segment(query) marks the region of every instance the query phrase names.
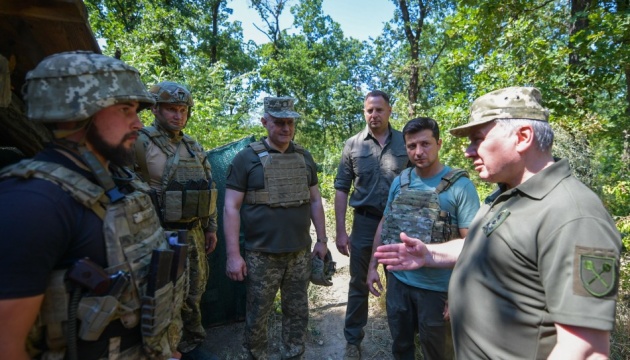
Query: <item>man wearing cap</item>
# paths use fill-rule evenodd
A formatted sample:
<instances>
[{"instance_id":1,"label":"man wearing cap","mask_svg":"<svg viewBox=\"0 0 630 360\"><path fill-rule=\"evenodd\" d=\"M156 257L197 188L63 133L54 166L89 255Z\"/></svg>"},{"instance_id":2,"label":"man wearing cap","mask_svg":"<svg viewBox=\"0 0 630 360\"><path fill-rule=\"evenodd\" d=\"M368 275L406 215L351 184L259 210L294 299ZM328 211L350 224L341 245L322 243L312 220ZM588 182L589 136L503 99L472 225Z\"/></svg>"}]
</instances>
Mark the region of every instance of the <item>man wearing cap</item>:
<instances>
[{"instance_id":1,"label":"man wearing cap","mask_svg":"<svg viewBox=\"0 0 630 360\"><path fill-rule=\"evenodd\" d=\"M512 87L491 92L472 102L470 123L451 130L452 135L469 138L470 143L465 153L471 160L481 179L498 184L498 189L488 196L471 225L465 242L461 239L437 245L426 245L401 233L404 244L380 246L374 256L390 270L455 266L449 288L449 299L456 356L463 359L490 358L495 359L539 358L566 359L607 358L609 351L609 337L614 325L621 240L614 222L596 195L572 175L567 160L554 159L551 152L553 134L538 88Z\"/></svg>"},{"instance_id":2,"label":"man wearing cap","mask_svg":"<svg viewBox=\"0 0 630 360\"><path fill-rule=\"evenodd\" d=\"M364 100L364 112L366 127L345 142L334 184L335 194L336 245L339 252L350 257L350 279L344 329L346 344L345 359L360 359L360 345L365 334L363 329L367 323L369 290L366 281L374 237L383 214L392 180L405 168L410 165L407 155L402 133L392 128L388 120L392 111L388 94L378 89L368 92ZM346 214L348 205L354 208L351 233L349 237L346 227Z\"/></svg>"},{"instance_id":3,"label":"man wearing cap","mask_svg":"<svg viewBox=\"0 0 630 360\"><path fill-rule=\"evenodd\" d=\"M30 121L42 122L51 130L54 140L36 156L5 168L0 173L0 273L0 353L4 359L168 359L175 353L181 327L169 321L181 310L173 300L176 293L170 278L163 282L153 282L154 269L150 266L153 258L163 258L170 253L165 235L148 195L148 187L123 166L133 165L133 147L142 124L137 111L155 104L141 80L137 70L117 59L89 52L67 52L48 56L27 74L25 87L26 115ZM170 270L170 265L161 263L157 271Z\"/></svg>"},{"instance_id":4,"label":"man wearing cap","mask_svg":"<svg viewBox=\"0 0 630 360\"><path fill-rule=\"evenodd\" d=\"M227 175L224 214L224 227L227 253L226 274L231 280L247 282L245 344L249 356L255 359L268 359L267 321L278 289L281 293L282 323L282 341L281 358L286 359L300 358L303 353L308 321L308 304L307 291L311 270L311 256L318 256L323 260L327 251L324 213L318 183L316 165L310 153L292 141L295 130L295 121L300 115L294 111L294 99L287 97L266 97L264 101L264 114L260 121L267 131L267 136L249 146L237 154L230 165ZM311 238L309 233L311 220L315 228L317 241L311 254ZM240 254L239 233L241 227L244 233L244 258Z\"/></svg>"},{"instance_id":5,"label":"man wearing cap","mask_svg":"<svg viewBox=\"0 0 630 360\"><path fill-rule=\"evenodd\" d=\"M212 360L217 358L200 346L206 336L202 323L200 304L208 279L208 265L206 255L214 251L217 241L216 191L207 155L201 145L183 132L188 122L193 104L191 93L183 85L169 81L164 81L150 87L149 91L155 98L156 103L151 109L155 119L152 126L141 129L138 140L135 145L136 171L152 188L153 199L159 211L163 226L169 233L186 230L187 236L189 271L188 291L182 308L183 334L178 350L182 353L182 360Z\"/></svg>"}]
</instances>

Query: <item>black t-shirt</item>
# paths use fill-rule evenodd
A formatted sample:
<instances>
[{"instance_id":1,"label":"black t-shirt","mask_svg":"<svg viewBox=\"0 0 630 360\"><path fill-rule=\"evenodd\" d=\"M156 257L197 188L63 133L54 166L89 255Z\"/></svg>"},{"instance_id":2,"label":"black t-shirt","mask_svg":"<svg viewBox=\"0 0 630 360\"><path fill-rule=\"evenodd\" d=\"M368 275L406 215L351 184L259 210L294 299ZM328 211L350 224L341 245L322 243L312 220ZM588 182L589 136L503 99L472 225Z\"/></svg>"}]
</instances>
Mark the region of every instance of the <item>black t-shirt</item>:
<instances>
[{"instance_id":1,"label":"black t-shirt","mask_svg":"<svg viewBox=\"0 0 630 360\"><path fill-rule=\"evenodd\" d=\"M72 198L70 194L49 180L14 177L0 180L0 274L0 299L11 299L35 296L44 294L49 276L53 270L68 268L78 259L87 257L103 267L107 266L102 220L92 211ZM94 181L90 173L80 168L72 160L50 147L35 156L35 160L57 163ZM123 336L123 343L140 341L139 327L124 329L118 320L108 326L100 339L106 339L111 336ZM98 342L89 342L79 341L78 350L81 359L95 359L107 353L107 340Z\"/></svg>"},{"instance_id":2,"label":"black t-shirt","mask_svg":"<svg viewBox=\"0 0 630 360\"><path fill-rule=\"evenodd\" d=\"M57 185L47 180L39 179L23 179L18 177L0 180L0 258L0 273L12 275L0 277L0 299L18 298L38 295L44 293L49 274L55 269L67 268L76 260L87 257L102 266L106 266L106 256L101 219L92 211L72 198L70 194ZM51 148L47 148L35 157L36 160L58 163L89 178L90 174L79 167L66 157Z\"/></svg>"}]
</instances>

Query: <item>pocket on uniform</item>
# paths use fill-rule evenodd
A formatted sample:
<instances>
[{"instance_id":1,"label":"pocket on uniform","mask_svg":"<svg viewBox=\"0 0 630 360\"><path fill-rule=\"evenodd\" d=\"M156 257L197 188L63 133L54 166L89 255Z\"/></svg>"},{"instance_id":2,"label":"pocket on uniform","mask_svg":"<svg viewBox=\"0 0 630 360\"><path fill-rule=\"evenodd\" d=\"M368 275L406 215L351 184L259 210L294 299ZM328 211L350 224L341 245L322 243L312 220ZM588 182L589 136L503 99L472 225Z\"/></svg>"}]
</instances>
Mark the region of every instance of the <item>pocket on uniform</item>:
<instances>
[{"instance_id":1,"label":"pocket on uniform","mask_svg":"<svg viewBox=\"0 0 630 360\"><path fill-rule=\"evenodd\" d=\"M210 213L210 204L211 198L210 191L212 190L200 190L199 193L198 212L198 216L202 218L207 217Z\"/></svg>"},{"instance_id":2,"label":"pocket on uniform","mask_svg":"<svg viewBox=\"0 0 630 360\"><path fill-rule=\"evenodd\" d=\"M183 204L182 215L182 219L192 219L197 217L198 212L200 191L196 190L186 190L184 199Z\"/></svg>"},{"instance_id":3,"label":"pocket on uniform","mask_svg":"<svg viewBox=\"0 0 630 360\"><path fill-rule=\"evenodd\" d=\"M179 221L182 217L182 200L183 193L180 191L165 191L165 201L164 208L165 206L164 217L165 222L172 222Z\"/></svg>"}]
</instances>

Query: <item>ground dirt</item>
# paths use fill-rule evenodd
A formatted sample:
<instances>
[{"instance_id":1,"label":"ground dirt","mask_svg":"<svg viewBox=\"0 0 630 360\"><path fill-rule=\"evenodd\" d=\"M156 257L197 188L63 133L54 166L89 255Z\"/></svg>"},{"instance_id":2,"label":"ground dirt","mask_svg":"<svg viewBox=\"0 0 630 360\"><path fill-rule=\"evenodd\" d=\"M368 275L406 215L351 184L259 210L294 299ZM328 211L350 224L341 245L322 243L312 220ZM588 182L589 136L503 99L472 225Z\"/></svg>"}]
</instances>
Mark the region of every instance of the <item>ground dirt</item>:
<instances>
[{"instance_id":1,"label":"ground dirt","mask_svg":"<svg viewBox=\"0 0 630 360\"><path fill-rule=\"evenodd\" d=\"M329 287L311 285L309 289L310 308L309 327L303 360L332 360L343 359L346 342L343 334L343 330L349 280L349 258L337 252L335 245L331 242L329 248L337 265L337 271L333 279L333 285ZM370 295L369 302L369 317L365 332L365 337L361 345L362 359L393 359L391 352L391 338L387 323L384 304L382 300ZM203 346L217 355L220 359L227 360L239 359L242 353L242 348L244 325L243 321L231 324L206 329L209 336ZM281 333L281 316L278 311L270 316L269 337L269 348L270 360L280 359Z\"/></svg>"}]
</instances>

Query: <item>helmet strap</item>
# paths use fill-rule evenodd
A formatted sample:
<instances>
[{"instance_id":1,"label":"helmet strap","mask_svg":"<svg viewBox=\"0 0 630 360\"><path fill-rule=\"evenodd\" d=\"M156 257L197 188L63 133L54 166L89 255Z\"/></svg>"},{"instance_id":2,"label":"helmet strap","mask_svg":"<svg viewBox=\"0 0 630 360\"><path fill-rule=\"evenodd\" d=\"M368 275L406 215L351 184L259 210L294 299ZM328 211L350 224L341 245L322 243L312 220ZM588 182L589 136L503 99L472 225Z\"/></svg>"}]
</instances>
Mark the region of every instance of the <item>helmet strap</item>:
<instances>
[{"instance_id":1,"label":"helmet strap","mask_svg":"<svg viewBox=\"0 0 630 360\"><path fill-rule=\"evenodd\" d=\"M53 137L56 139L62 139L74 134L88 127L89 124L91 123L92 117L87 118L87 119L79 121L76 122L76 126L72 129L59 129L57 128L52 130Z\"/></svg>"},{"instance_id":2,"label":"helmet strap","mask_svg":"<svg viewBox=\"0 0 630 360\"><path fill-rule=\"evenodd\" d=\"M78 148L81 157L91 170L100 186L105 189L105 193L111 202L114 203L124 198L125 197L120 191L114 182L110 174L92 152L83 145Z\"/></svg>"}]
</instances>

